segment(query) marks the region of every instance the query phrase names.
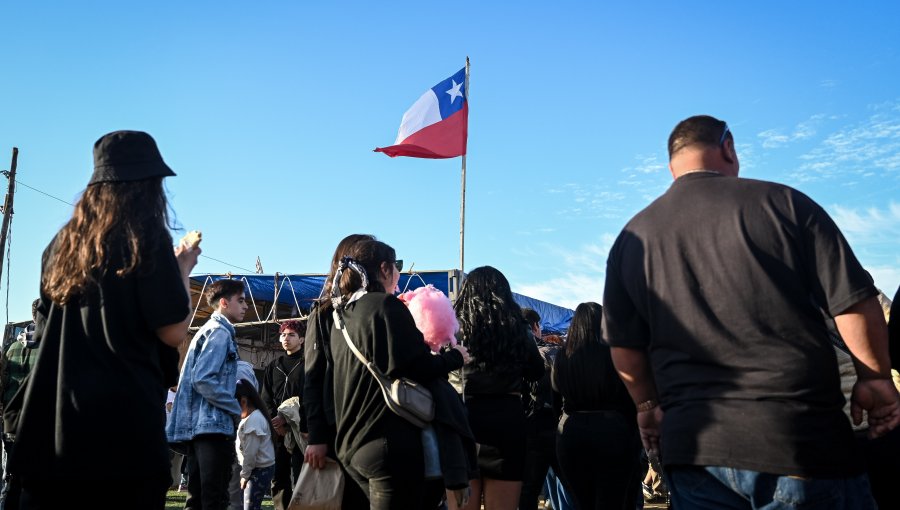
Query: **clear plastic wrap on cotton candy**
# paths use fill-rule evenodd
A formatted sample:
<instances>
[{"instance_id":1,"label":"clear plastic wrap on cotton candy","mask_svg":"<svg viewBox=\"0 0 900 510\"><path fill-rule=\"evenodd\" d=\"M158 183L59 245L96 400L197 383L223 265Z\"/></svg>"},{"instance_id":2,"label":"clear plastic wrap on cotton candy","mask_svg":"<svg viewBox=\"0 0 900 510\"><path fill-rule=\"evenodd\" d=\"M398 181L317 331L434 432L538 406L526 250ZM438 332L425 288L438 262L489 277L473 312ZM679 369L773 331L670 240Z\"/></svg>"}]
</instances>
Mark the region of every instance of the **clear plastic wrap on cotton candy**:
<instances>
[{"instance_id":1,"label":"clear plastic wrap on cotton candy","mask_svg":"<svg viewBox=\"0 0 900 510\"><path fill-rule=\"evenodd\" d=\"M460 328L450 299L441 291L430 284L401 294L397 297L406 304L414 319L418 329L422 332L426 342L433 352L438 352L442 346L447 345L456 346L456 340L455 335Z\"/></svg>"}]
</instances>

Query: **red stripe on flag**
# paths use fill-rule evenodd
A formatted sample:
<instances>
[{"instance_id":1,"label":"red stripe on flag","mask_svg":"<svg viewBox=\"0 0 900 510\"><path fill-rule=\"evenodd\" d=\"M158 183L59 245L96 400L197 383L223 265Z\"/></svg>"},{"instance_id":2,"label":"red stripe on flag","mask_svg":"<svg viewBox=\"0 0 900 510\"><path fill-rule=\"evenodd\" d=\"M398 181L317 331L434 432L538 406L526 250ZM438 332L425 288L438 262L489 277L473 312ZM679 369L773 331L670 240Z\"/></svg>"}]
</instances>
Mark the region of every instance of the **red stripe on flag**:
<instances>
[{"instance_id":1,"label":"red stripe on flag","mask_svg":"<svg viewBox=\"0 0 900 510\"><path fill-rule=\"evenodd\" d=\"M401 156L436 159L449 158L465 155L467 146L467 128L468 106L466 102L461 109L449 117L439 122L426 127L410 135L399 144L387 147L373 149L376 152L381 152L391 157Z\"/></svg>"}]
</instances>

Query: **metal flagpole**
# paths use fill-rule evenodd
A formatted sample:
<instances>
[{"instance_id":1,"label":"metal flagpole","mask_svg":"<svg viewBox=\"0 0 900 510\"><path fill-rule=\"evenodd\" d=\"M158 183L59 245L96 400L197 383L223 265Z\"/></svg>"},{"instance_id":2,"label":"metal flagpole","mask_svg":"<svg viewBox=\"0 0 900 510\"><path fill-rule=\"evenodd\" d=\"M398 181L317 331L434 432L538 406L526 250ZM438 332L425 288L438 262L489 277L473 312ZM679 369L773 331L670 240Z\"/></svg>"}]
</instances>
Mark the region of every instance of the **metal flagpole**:
<instances>
[{"instance_id":1,"label":"metal flagpole","mask_svg":"<svg viewBox=\"0 0 900 510\"><path fill-rule=\"evenodd\" d=\"M460 222L460 279L464 270L464 239L465 217L465 203L466 181L466 154L462 154L461 182L461 199ZM465 70L465 83L464 87L465 93L467 103L469 96L469 73L470 67L469 58L467 55Z\"/></svg>"},{"instance_id":2,"label":"metal flagpole","mask_svg":"<svg viewBox=\"0 0 900 510\"><path fill-rule=\"evenodd\" d=\"M457 290L457 299L458 297L458 291L461 286L464 270L464 236L465 214L466 167L466 154L462 154L461 182L461 201L460 224L460 273L457 281L460 282L460 286ZM470 65L469 58L467 55L465 70L465 82L464 89L466 102L468 102L469 94L469 77ZM465 367L459 368L461 388L461 398L465 404Z\"/></svg>"}]
</instances>

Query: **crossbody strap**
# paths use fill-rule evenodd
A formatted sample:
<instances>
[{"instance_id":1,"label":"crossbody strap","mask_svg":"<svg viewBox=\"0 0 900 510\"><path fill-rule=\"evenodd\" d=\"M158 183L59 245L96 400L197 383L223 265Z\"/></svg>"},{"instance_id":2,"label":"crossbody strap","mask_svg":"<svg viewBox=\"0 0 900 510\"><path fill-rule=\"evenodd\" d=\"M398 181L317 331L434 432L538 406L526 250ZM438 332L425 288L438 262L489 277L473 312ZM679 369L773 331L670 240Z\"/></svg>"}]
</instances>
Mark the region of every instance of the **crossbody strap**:
<instances>
[{"instance_id":1,"label":"crossbody strap","mask_svg":"<svg viewBox=\"0 0 900 510\"><path fill-rule=\"evenodd\" d=\"M366 359L363 354L359 351L351 339L344 324L343 319L336 309L333 312L333 316L335 323L342 333L348 346L354 354L366 368L370 371L384 391L385 391L383 378L387 377L381 373L379 369Z\"/></svg>"}]
</instances>

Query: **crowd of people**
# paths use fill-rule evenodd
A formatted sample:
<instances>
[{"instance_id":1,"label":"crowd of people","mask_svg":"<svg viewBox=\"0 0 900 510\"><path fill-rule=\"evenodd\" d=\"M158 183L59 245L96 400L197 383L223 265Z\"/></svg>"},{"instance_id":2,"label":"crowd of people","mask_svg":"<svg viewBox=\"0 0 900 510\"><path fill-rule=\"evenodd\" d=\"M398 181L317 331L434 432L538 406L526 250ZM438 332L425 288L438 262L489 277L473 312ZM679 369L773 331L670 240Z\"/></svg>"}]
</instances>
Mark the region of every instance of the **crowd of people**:
<instances>
[{"instance_id":1,"label":"crowd of people","mask_svg":"<svg viewBox=\"0 0 900 510\"><path fill-rule=\"evenodd\" d=\"M48 509L74 505L87 487L104 487L93 508L163 509L168 490L186 478L186 510L258 509L268 496L278 510L296 508L294 488L302 472L337 464L344 479L339 505L349 509L536 509L541 493L557 509L637 509L661 479L675 509L892 508L891 485L900 473L900 399L891 370L900 367L900 314L888 324L873 282L828 214L810 198L784 185L738 177L740 166L733 135L725 121L698 115L679 122L667 143L673 186L627 223L609 252L603 301L578 304L564 339L542 333L540 315L517 304L504 273L488 265L469 271L452 305L460 328L454 341L434 353L406 305L395 295L403 265L392 246L367 234L348 235L336 246L322 293L305 320L283 320L278 331L283 354L261 368L261 382L238 354L235 328L248 309L243 282L226 278L209 285L204 296L213 313L188 343L190 274L202 249L184 240L173 248L163 179L174 175L148 133L121 130L102 136L94 146L95 169L70 219L45 249L33 331L5 352L1 382L6 463L0 509ZM392 407L382 381L405 381L426 389L434 405L433 419L415 420ZM178 347L186 344L180 369ZM184 469L172 467L183 454Z\"/></svg>"}]
</instances>

